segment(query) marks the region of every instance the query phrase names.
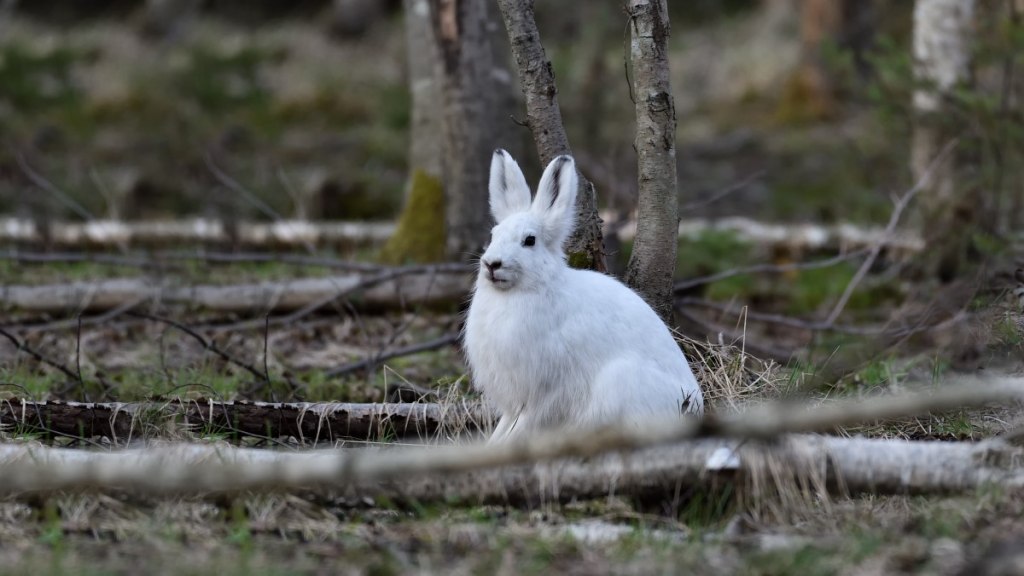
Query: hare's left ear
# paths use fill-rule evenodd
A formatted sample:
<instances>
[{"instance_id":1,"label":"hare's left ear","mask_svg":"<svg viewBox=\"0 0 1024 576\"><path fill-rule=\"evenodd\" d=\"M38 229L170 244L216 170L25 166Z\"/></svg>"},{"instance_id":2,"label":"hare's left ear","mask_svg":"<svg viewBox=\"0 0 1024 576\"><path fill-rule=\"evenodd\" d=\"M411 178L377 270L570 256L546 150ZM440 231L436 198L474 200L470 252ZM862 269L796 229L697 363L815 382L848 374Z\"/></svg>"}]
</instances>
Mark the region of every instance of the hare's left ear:
<instances>
[{"instance_id":1,"label":"hare's left ear","mask_svg":"<svg viewBox=\"0 0 1024 576\"><path fill-rule=\"evenodd\" d=\"M545 170L540 181L537 192L530 210L543 221L543 239L549 246L560 250L573 230L574 224L578 180L574 160L569 156L560 156L552 160Z\"/></svg>"},{"instance_id":2,"label":"hare's left ear","mask_svg":"<svg viewBox=\"0 0 1024 576\"><path fill-rule=\"evenodd\" d=\"M530 191L523 174L517 163L505 150L498 149L493 152L489 181L489 200L491 211L495 221L499 223L512 214L528 210L530 205Z\"/></svg>"}]
</instances>

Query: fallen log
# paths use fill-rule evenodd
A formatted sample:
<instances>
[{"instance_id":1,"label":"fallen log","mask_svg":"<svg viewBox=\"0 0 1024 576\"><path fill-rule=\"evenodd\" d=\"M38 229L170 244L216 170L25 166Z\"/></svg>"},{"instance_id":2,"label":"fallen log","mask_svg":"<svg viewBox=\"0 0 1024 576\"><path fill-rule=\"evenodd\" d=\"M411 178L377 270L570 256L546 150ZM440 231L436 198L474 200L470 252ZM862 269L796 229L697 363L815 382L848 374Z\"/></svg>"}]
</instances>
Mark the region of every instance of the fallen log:
<instances>
[{"instance_id":1,"label":"fallen log","mask_svg":"<svg viewBox=\"0 0 1024 576\"><path fill-rule=\"evenodd\" d=\"M244 222L229 224L219 220L202 218L164 221L133 221L95 220L83 223L71 222L50 222L44 227L29 219L8 218L0 220L0 241L24 244L47 244L54 247L105 248L128 246L171 246L185 244L217 244L248 247L258 247L357 246L383 243L393 233L394 225L389 222L316 222L289 220L270 223Z\"/></svg>"},{"instance_id":2,"label":"fallen log","mask_svg":"<svg viewBox=\"0 0 1024 576\"><path fill-rule=\"evenodd\" d=\"M945 387L931 393L844 400L805 408L780 403L768 404L736 414L653 422L643 428L611 428L543 433L503 444L477 444L373 450L332 450L285 453L206 445L184 445L102 453L56 449L26 445L0 445L0 493L88 488L118 488L153 493L208 492L265 489L323 489L355 496L386 496L390 499L428 500L458 496L489 501L517 494L526 501L538 495L556 499L592 496L615 492L676 489L698 483L709 473L757 473L758 468L770 469L769 477L798 474L811 480L802 483L816 488L887 493L967 492L991 483L1010 489L1024 488L1024 449L995 440L978 443L918 442L805 435L814 432L873 420L1024 399L1024 379L1002 378Z\"/></svg>"},{"instance_id":3,"label":"fallen log","mask_svg":"<svg viewBox=\"0 0 1024 576\"><path fill-rule=\"evenodd\" d=\"M320 278L305 278L283 281L268 281L242 284L181 286L169 281L144 278L123 278L41 285L0 285L0 308L36 313L65 313L71 311L101 312L123 307L128 303L139 305L150 303L186 306L224 313L281 312L324 306L348 298L358 306L374 309L393 309L419 305L442 306L461 302L469 292L473 277L462 267L441 265L388 269L375 273L357 272Z\"/></svg>"},{"instance_id":4,"label":"fallen log","mask_svg":"<svg viewBox=\"0 0 1024 576\"><path fill-rule=\"evenodd\" d=\"M726 439L700 439L667 446L585 460L569 459L540 464L467 471L445 475L402 473L373 466L374 459L388 453L371 449L285 452L204 444L169 445L117 452L94 452L19 444L0 444L0 494L90 489L119 489L159 495L257 490L311 490L347 499L381 498L394 503L454 502L528 504L599 497L614 493L665 497L725 479L765 482L764 466L787 471L791 478L773 477L778 486L764 486L764 490L785 489L784 482L800 478L823 491L839 493L916 494L970 492L989 485L1014 490L1024 487L1024 449L996 441L978 443L920 442L806 435L794 435L767 442L742 442ZM420 448L426 458L435 450Z\"/></svg>"},{"instance_id":5,"label":"fallen log","mask_svg":"<svg viewBox=\"0 0 1024 576\"><path fill-rule=\"evenodd\" d=\"M164 434L171 431L209 434L213 433L276 439L293 437L302 444L324 442L354 441L425 440L490 429L490 415L480 405L460 403L447 404L417 403L369 404L345 403L275 403L200 399L162 402L111 403L11 400L0 402L0 427L27 433L90 439L99 437L109 439L113 445L125 445L133 441L151 438L154 430Z\"/></svg>"},{"instance_id":6,"label":"fallen log","mask_svg":"<svg viewBox=\"0 0 1024 576\"><path fill-rule=\"evenodd\" d=\"M230 225L219 220L201 219L166 221L129 221L51 222L44 228L30 219L0 218L0 242L27 245L47 244L55 248L114 248L128 246L153 247L179 246L188 244L233 246L256 249L380 245L393 234L394 224L389 222L332 222L284 221L271 223L243 222ZM883 227L844 223L826 225L796 222L768 223L742 217L729 217L717 219L686 219L679 223L680 238L695 238L709 231L722 231L734 234L739 240L766 247L784 247L797 251L854 250L873 247L883 238ZM903 253L919 252L924 247L919 236L905 232L884 240L884 247ZM605 235L616 234L622 242L635 237L636 221L616 222L615 214L605 213L601 218L607 223Z\"/></svg>"}]
</instances>

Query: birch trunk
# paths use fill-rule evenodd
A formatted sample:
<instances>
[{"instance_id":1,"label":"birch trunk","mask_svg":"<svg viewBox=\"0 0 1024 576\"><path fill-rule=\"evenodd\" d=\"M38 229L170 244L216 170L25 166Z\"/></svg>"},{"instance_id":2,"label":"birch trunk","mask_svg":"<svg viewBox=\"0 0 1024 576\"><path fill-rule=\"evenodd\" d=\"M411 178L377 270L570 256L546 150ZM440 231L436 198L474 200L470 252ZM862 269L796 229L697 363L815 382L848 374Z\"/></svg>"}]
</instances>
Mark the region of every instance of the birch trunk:
<instances>
[{"instance_id":1,"label":"birch trunk","mask_svg":"<svg viewBox=\"0 0 1024 576\"><path fill-rule=\"evenodd\" d=\"M552 66L540 41L540 35L535 21L532 0L497 0L509 38L521 86L526 102L527 123L531 131L542 164L546 165L557 156L572 154L562 120ZM573 267L606 271L601 230L601 220L598 215L593 184L583 174L578 174L579 178L576 212L575 229L566 246L569 262Z\"/></svg>"},{"instance_id":2,"label":"birch trunk","mask_svg":"<svg viewBox=\"0 0 1024 576\"><path fill-rule=\"evenodd\" d=\"M677 250L678 200L675 142L676 116L670 82L667 45L670 32L666 0L630 0L628 4L631 36L631 59L637 126L635 145L638 156L638 186L637 231L625 278L626 283L639 293L666 322L672 318L672 289Z\"/></svg>"},{"instance_id":3,"label":"birch trunk","mask_svg":"<svg viewBox=\"0 0 1024 576\"><path fill-rule=\"evenodd\" d=\"M437 136L442 133L442 96L440 79L440 55L432 24L429 0L404 0L403 4L407 50L408 79L412 103L411 108L409 161L409 175L420 169L430 177L440 180L443 175L443 148L437 145Z\"/></svg>"},{"instance_id":4,"label":"birch trunk","mask_svg":"<svg viewBox=\"0 0 1024 576\"><path fill-rule=\"evenodd\" d=\"M972 30L975 0L917 0L914 9L913 48L916 78L922 85L913 93L913 107L916 116L912 139L911 167L915 180L921 179L940 152L956 135L955 127L951 126L947 105L944 101L954 89L970 81ZM919 222L925 232L925 242L931 248L922 268L926 275L946 280L953 279L966 262L971 226L975 219L977 198L966 198L957 185L957 156L954 150L945 161L934 169L926 187L922 190Z\"/></svg>"}]
</instances>

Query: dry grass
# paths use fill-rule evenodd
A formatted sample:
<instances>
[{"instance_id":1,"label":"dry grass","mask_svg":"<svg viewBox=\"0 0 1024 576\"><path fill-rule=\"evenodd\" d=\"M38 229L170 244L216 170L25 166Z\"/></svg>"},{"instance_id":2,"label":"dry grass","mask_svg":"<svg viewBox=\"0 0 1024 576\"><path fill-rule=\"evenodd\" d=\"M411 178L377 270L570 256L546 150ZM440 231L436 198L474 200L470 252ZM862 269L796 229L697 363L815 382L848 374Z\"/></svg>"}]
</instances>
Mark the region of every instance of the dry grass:
<instances>
[{"instance_id":1,"label":"dry grass","mask_svg":"<svg viewBox=\"0 0 1024 576\"><path fill-rule=\"evenodd\" d=\"M791 382L789 375L774 360L762 360L746 352L742 341L727 343L723 341L716 343L700 341L676 332L676 337L682 346L703 392L708 410L712 412L730 412L737 411L752 403L779 397Z\"/></svg>"}]
</instances>

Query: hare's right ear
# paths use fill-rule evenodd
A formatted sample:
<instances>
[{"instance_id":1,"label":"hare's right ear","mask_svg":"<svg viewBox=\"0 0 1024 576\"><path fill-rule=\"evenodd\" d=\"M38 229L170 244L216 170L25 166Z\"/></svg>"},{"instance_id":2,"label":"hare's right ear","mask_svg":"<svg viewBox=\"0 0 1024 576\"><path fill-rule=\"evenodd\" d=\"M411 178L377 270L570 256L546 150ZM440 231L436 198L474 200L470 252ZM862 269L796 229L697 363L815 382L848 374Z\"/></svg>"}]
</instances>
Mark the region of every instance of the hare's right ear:
<instances>
[{"instance_id":1,"label":"hare's right ear","mask_svg":"<svg viewBox=\"0 0 1024 576\"><path fill-rule=\"evenodd\" d=\"M500 222L512 214L528 210L530 206L531 198L530 191L523 174L515 160L503 149L497 149L493 154L490 172L489 186L490 208L496 222Z\"/></svg>"},{"instance_id":2,"label":"hare's right ear","mask_svg":"<svg viewBox=\"0 0 1024 576\"><path fill-rule=\"evenodd\" d=\"M543 222L543 236L546 242L556 250L561 250L566 240L573 231L575 214L575 203L577 194L578 178L574 161L570 156L564 155L552 160L543 173L531 209Z\"/></svg>"}]
</instances>

